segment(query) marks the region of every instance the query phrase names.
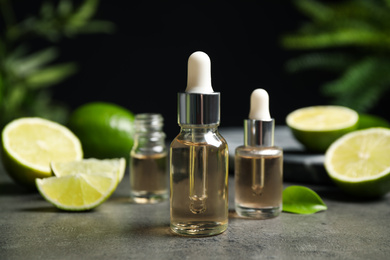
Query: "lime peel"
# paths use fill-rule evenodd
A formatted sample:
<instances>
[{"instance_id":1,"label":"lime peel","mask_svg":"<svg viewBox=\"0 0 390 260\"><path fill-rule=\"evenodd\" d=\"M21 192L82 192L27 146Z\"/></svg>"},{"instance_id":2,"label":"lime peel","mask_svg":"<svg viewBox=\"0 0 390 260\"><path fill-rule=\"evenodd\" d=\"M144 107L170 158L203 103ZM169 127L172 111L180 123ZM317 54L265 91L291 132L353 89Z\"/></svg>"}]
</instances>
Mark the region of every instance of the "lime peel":
<instances>
[{"instance_id":1,"label":"lime peel","mask_svg":"<svg viewBox=\"0 0 390 260\"><path fill-rule=\"evenodd\" d=\"M386 119L379 116L374 115L370 114L361 114L363 113L359 114L359 122L358 129L365 129L369 128L378 127L390 128L390 122L386 120Z\"/></svg>"},{"instance_id":2,"label":"lime peel","mask_svg":"<svg viewBox=\"0 0 390 260\"><path fill-rule=\"evenodd\" d=\"M82 144L85 158L96 158L100 159L111 158L124 157L128 159L133 144L134 126L133 128L134 114L129 110L124 107L112 103L104 102L91 102L83 105L74 110L69 117L68 126L78 137Z\"/></svg>"}]
</instances>

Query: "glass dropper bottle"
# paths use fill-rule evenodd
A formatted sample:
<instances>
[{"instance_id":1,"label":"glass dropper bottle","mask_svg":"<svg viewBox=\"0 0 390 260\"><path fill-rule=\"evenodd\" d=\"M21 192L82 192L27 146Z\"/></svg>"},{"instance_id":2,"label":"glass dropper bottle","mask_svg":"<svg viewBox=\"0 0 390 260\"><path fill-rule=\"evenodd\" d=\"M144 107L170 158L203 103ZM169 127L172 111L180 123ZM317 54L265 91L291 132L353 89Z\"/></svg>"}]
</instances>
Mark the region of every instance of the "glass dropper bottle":
<instances>
[{"instance_id":1,"label":"glass dropper bottle","mask_svg":"<svg viewBox=\"0 0 390 260\"><path fill-rule=\"evenodd\" d=\"M167 153L165 143L165 134L162 129L163 127L163 119L162 115L155 113L145 113L141 114L137 114L134 123L135 132L134 139L134 144L130 153L130 197L132 202L144 204L147 203L155 203L166 200L169 196L168 183L167 158Z\"/></svg>"},{"instance_id":2,"label":"glass dropper bottle","mask_svg":"<svg viewBox=\"0 0 390 260\"><path fill-rule=\"evenodd\" d=\"M260 219L265 219L278 216L282 210L283 170L283 151L280 147L274 146L274 130L275 120L270 116L269 109L269 97L267 92L263 89L255 89L251 95L251 106L248 120L244 120L244 145L236 148L235 155L235 208L238 215L244 217Z\"/></svg>"},{"instance_id":3,"label":"glass dropper bottle","mask_svg":"<svg viewBox=\"0 0 390 260\"><path fill-rule=\"evenodd\" d=\"M210 67L210 60L206 53L196 52L189 57L188 64L188 79L186 91L178 94L178 122L181 128L179 135L172 142L170 148L170 182L171 186L170 205L170 212L171 230L177 234L189 236L206 236L219 234L226 230L228 223L228 147L224 138L219 134L218 129L220 121L220 93L213 91L211 84Z\"/></svg>"}]
</instances>

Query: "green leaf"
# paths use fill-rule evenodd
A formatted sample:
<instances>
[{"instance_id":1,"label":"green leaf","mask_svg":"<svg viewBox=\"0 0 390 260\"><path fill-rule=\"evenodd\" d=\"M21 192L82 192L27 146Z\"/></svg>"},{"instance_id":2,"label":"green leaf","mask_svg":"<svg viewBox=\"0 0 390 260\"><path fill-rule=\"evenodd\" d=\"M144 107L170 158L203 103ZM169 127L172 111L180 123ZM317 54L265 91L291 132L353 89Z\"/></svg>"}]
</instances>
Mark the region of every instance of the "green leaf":
<instances>
[{"instance_id":1,"label":"green leaf","mask_svg":"<svg viewBox=\"0 0 390 260\"><path fill-rule=\"evenodd\" d=\"M29 55L21 58L15 59L9 61L11 69L14 74L19 77L23 77L40 69L45 65L55 60L59 55L59 53L57 49L53 47L48 48L44 49Z\"/></svg>"},{"instance_id":2,"label":"green leaf","mask_svg":"<svg viewBox=\"0 0 390 260\"><path fill-rule=\"evenodd\" d=\"M68 77L76 72L76 65L73 63L65 63L63 64L53 65L47 68L42 69L33 74L26 79L26 85L30 88L41 88L50 86L58 83L62 81Z\"/></svg>"},{"instance_id":3,"label":"green leaf","mask_svg":"<svg viewBox=\"0 0 390 260\"><path fill-rule=\"evenodd\" d=\"M282 43L285 47L293 49L316 49L336 47L355 46L363 47L384 48L388 48L390 41L390 37L385 33L381 31L365 30L360 29L362 28L342 28L329 32L318 32L315 34L293 35L289 35L282 39Z\"/></svg>"},{"instance_id":4,"label":"green leaf","mask_svg":"<svg viewBox=\"0 0 390 260\"><path fill-rule=\"evenodd\" d=\"M65 18L70 15L73 11L73 5L72 1L66 0L60 0L57 7L57 12L60 17L64 17Z\"/></svg>"},{"instance_id":5,"label":"green leaf","mask_svg":"<svg viewBox=\"0 0 390 260\"><path fill-rule=\"evenodd\" d=\"M96 13L99 2L98 0L85 0L82 4L74 13L70 19L70 21L73 25L80 26L84 25L87 21L91 19L95 13Z\"/></svg>"},{"instance_id":6,"label":"green leaf","mask_svg":"<svg viewBox=\"0 0 390 260\"><path fill-rule=\"evenodd\" d=\"M351 65L356 60L351 57L353 56L343 53L334 53L326 52L322 53L318 52L313 52L308 54L302 55L296 58L291 59L286 63L286 67L287 71L293 73L298 72L303 70L316 69L323 69L329 71L343 71L347 67Z\"/></svg>"},{"instance_id":7,"label":"green leaf","mask_svg":"<svg viewBox=\"0 0 390 260\"><path fill-rule=\"evenodd\" d=\"M111 33L113 32L115 27L113 23L105 21L98 20L94 20L88 22L81 26L77 26L71 25L64 28L64 34L69 37L72 37L73 35L80 34L85 33L83 34L102 33Z\"/></svg>"},{"instance_id":8,"label":"green leaf","mask_svg":"<svg viewBox=\"0 0 390 260\"><path fill-rule=\"evenodd\" d=\"M389 71L390 62L385 58L379 58L369 57L363 59L346 69L342 76L335 80L327 83L323 85L321 90L324 95L334 97L334 104L347 106L361 112L367 111L375 105L376 103L390 87L390 69Z\"/></svg>"},{"instance_id":9,"label":"green leaf","mask_svg":"<svg viewBox=\"0 0 390 260\"><path fill-rule=\"evenodd\" d=\"M318 194L312 190L306 187L300 186L290 186L283 190L283 211L292 213L301 214L312 214L317 212L322 211L327 209L327 207Z\"/></svg>"},{"instance_id":10,"label":"green leaf","mask_svg":"<svg viewBox=\"0 0 390 260\"><path fill-rule=\"evenodd\" d=\"M53 2L49 1L44 1L41 6L40 9L40 14L43 18L47 19L51 19L55 14L55 8Z\"/></svg>"},{"instance_id":11,"label":"green leaf","mask_svg":"<svg viewBox=\"0 0 390 260\"><path fill-rule=\"evenodd\" d=\"M312 18L314 20L321 20L319 21L328 20L333 15L333 11L329 7L324 4L320 2L309 0L296 0L295 3L302 13L304 13L308 16Z\"/></svg>"}]
</instances>

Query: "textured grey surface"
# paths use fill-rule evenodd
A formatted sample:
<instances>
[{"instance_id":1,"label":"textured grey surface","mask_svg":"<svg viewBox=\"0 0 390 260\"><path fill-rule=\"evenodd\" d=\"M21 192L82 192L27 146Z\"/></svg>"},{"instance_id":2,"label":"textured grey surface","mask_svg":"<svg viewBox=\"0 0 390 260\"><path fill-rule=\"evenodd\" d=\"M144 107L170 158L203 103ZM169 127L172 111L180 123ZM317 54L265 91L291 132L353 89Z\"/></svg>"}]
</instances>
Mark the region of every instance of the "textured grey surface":
<instances>
[{"instance_id":1,"label":"textured grey surface","mask_svg":"<svg viewBox=\"0 0 390 260\"><path fill-rule=\"evenodd\" d=\"M60 211L47 202L38 193L26 193L9 179L0 166L0 259L366 259L387 259L390 254L390 194L380 200L366 201L353 200L347 197L332 185L306 185L318 192L328 206L328 210L311 215L296 215L283 212L278 218L266 220L251 220L238 218L234 211L234 182L231 175L230 182L229 203L230 213L228 230L221 235L202 238L180 237L169 232L169 201L152 205L137 205L129 203L129 177L127 172L124 179L110 199L93 211L77 213ZM293 184L286 181L285 186Z\"/></svg>"}]
</instances>

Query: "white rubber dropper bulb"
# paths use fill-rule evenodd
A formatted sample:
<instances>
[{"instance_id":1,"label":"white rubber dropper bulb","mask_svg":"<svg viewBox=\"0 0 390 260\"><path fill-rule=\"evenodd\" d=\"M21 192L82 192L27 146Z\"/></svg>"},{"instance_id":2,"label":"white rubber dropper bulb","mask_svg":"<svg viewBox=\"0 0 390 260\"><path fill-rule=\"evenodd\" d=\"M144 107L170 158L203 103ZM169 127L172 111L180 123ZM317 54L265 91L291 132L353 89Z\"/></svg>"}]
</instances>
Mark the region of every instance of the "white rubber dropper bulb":
<instances>
[{"instance_id":1,"label":"white rubber dropper bulb","mask_svg":"<svg viewBox=\"0 0 390 260\"><path fill-rule=\"evenodd\" d=\"M188 71L187 86L185 92L190 93L214 93L213 89L211 85L211 62L209 57L205 52L197 51L190 55L188 62Z\"/></svg>"},{"instance_id":2,"label":"white rubber dropper bulb","mask_svg":"<svg viewBox=\"0 0 390 260\"><path fill-rule=\"evenodd\" d=\"M256 120L263 120L268 121L266 120L271 120L271 118L269 110L269 96L267 92L263 89L258 89L254 90L251 95L249 119Z\"/></svg>"}]
</instances>

